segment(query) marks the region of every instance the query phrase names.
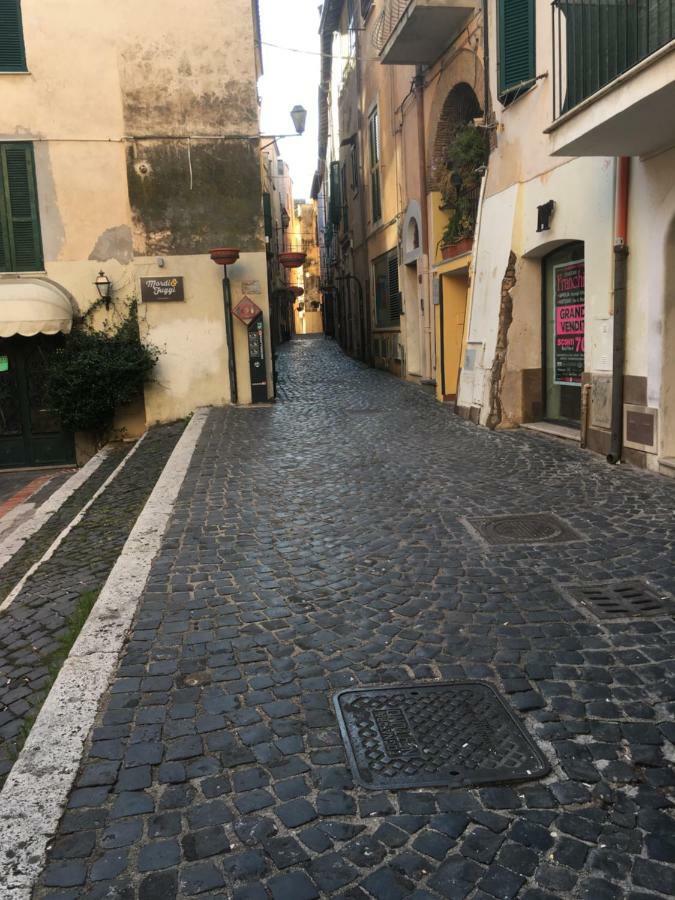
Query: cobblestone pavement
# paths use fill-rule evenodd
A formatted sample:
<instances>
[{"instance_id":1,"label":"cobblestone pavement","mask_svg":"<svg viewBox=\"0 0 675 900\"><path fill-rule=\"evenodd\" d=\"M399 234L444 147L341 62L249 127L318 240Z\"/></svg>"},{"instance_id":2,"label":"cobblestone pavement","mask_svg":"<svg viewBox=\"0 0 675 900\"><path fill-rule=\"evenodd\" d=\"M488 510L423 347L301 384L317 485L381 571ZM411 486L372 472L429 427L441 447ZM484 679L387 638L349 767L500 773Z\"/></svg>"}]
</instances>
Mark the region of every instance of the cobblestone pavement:
<instances>
[{"instance_id":1,"label":"cobblestone pavement","mask_svg":"<svg viewBox=\"0 0 675 900\"><path fill-rule=\"evenodd\" d=\"M65 539L53 556L36 570L8 609L0 614L0 788L15 759L17 746L40 706L50 681L50 657L83 595L101 588L120 553L130 531L183 429L183 423L152 430L120 473ZM39 560L58 535L92 497L132 448L130 444L113 450L99 468L27 542L0 571L0 599L5 597L35 562Z\"/></svg>"},{"instance_id":2,"label":"cobblestone pavement","mask_svg":"<svg viewBox=\"0 0 675 900\"><path fill-rule=\"evenodd\" d=\"M561 588L579 580L648 576L652 583L672 590L675 485L662 478L608 465L594 456L526 432L492 433L465 423L416 388L343 358L333 344L319 340L293 342L280 356L282 402L270 409L213 410L200 440L112 687L104 702L36 897L58 900L84 897L153 900L199 896L253 900L487 898L638 900L675 894L675 822L672 814L675 690L672 616L601 621L567 598ZM342 687L436 679L485 679L505 693L549 757L554 771L542 781L497 788L376 792L354 787L332 711L331 696ZM554 510L583 537L570 543L487 548L464 527L462 516Z\"/></svg>"}]
</instances>

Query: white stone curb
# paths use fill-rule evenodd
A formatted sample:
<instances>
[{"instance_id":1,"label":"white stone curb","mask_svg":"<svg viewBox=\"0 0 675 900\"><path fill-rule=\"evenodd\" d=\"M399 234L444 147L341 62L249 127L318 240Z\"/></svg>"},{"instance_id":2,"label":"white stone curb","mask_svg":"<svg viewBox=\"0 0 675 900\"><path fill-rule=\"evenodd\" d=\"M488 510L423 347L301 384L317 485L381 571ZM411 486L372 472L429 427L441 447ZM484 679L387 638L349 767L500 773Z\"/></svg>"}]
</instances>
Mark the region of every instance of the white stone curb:
<instances>
[{"instance_id":1,"label":"white stone curb","mask_svg":"<svg viewBox=\"0 0 675 900\"><path fill-rule=\"evenodd\" d=\"M110 452L110 447L105 447L76 472L38 508L31 517L10 533L11 534L0 542L0 570L30 537L45 524L48 520L88 479L99 468ZM11 520L19 517L32 504L28 502L20 505L10 512L2 521L2 532L6 531Z\"/></svg>"},{"instance_id":2,"label":"white stone curb","mask_svg":"<svg viewBox=\"0 0 675 900\"><path fill-rule=\"evenodd\" d=\"M0 605L0 613L8 608L20 593L28 580L40 567L43 563L49 560L70 533L82 520L90 508L107 489L137 451L147 434L146 431L125 456L120 463L100 486L89 500L69 523L65 526L39 560L30 567Z\"/></svg>"},{"instance_id":3,"label":"white stone curb","mask_svg":"<svg viewBox=\"0 0 675 900\"><path fill-rule=\"evenodd\" d=\"M0 794L0 900L29 900L44 865L48 844L55 834L80 764L84 743L94 723L100 701L116 669L118 658L180 490L208 415L207 408L196 412L172 453L101 592L94 608L60 673Z\"/></svg>"}]
</instances>

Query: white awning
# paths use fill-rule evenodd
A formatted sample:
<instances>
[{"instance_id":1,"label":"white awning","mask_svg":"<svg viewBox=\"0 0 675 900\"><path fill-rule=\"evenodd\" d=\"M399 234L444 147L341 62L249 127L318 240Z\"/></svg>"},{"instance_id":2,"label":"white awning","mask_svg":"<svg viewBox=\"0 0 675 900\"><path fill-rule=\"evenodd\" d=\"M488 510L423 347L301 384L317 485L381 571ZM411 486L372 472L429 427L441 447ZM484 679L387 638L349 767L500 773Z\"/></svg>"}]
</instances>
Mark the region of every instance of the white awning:
<instances>
[{"instance_id":1,"label":"white awning","mask_svg":"<svg viewBox=\"0 0 675 900\"><path fill-rule=\"evenodd\" d=\"M73 309L67 293L56 284L42 279L41 278L0 278L0 338L6 338L18 335L29 337L39 334L54 335L60 333L70 334L73 320Z\"/></svg>"}]
</instances>

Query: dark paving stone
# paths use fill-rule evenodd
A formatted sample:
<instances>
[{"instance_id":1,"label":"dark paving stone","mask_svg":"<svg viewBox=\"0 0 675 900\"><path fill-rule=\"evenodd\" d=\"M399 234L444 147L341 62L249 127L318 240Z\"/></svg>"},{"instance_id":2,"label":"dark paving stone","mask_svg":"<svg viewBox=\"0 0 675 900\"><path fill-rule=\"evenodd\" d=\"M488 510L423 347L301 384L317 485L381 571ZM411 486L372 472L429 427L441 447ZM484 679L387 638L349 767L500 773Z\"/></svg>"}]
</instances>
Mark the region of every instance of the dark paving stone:
<instances>
[{"instance_id":1,"label":"dark paving stone","mask_svg":"<svg viewBox=\"0 0 675 900\"><path fill-rule=\"evenodd\" d=\"M253 900L329 896L351 900L518 897L524 900L556 900L560 897L637 900L673 894L672 742L675 738L675 624L669 617L602 623L592 620L560 591L560 585L638 577L673 592L675 484L625 467L609 468L600 458L524 431L486 431L465 422L416 386L352 363L327 340L294 342L279 353L282 401L267 410L212 410L147 583L118 671L85 754L77 791L102 788L100 806L66 810L45 871L72 884L39 884L34 900L61 893L90 898L118 890L118 900L199 896ZM510 705L560 764L557 780L468 789L431 788L409 793L357 790L352 785L330 700L338 689L407 683L413 680L480 680L506 690ZM585 540L543 547L520 544L486 550L463 527L460 518L550 510L567 519ZM0 649L16 635L19 657L39 616L62 609L53 594L57 575L34 617L0 626ZM89 874L96 861L118 851L128 852L129 866L116 878L94 882ZM168 868L142 872L137 861L154 864L151 846L172 847L159 862ZM94 559L93 541L71 572ZM16 694L11 707L21 711L25 698Z\"/></svg>"}]
</instances>

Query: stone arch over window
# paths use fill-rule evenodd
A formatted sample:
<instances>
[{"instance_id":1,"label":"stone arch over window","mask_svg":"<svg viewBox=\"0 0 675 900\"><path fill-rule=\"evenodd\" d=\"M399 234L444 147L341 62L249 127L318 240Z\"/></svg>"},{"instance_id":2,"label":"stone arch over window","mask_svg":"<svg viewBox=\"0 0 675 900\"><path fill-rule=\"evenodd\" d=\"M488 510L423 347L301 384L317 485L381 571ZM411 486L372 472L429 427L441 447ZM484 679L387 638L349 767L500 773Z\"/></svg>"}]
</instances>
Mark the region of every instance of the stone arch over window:
<instances>
[{"instance_id":1,"label":"stone arch over window","mask_svg":"<svg viewBox=\"0 0 675 900\"><path fill-rule=\"evenodd\" d=\"M427 174L429 190L436 190L437 186L434 176L434 169L445 164L446 150L454 132L458 127L483 114L482 107L484 92L484 75L482 63L476 52L466 49L457 54L443 71L433 87L426 90L430 93L433 89L430 99L430 139L427 145Z\"/></svg>"},{"instance_id":2,"label":"stone arch over window","mask_svg":"<svg viewBox=\"0 0 675 900\"><path fill-rule=\"evenodd\" d=\"M481 115L482 111L477 97L471 86L465 82L460 82L453 87L447 96L437 125L435 138L432 151L431 182L432 189L438 189L438 176L444 170L448 156L448 149L457 130Z\"/></svg>"},{"instance_id":3,"label":"stone arch over window","mask_svg":"<svg viewBox=\"0 0 675 900\"><path fill-rule=\"evenodd\" d=\"M420 258L422 253L420 237L421 208L418 201L412 200L409 204L403 222L401 235L402 253L402 260L405 265L413 263Z\"/></svg>"}]
</instances>

